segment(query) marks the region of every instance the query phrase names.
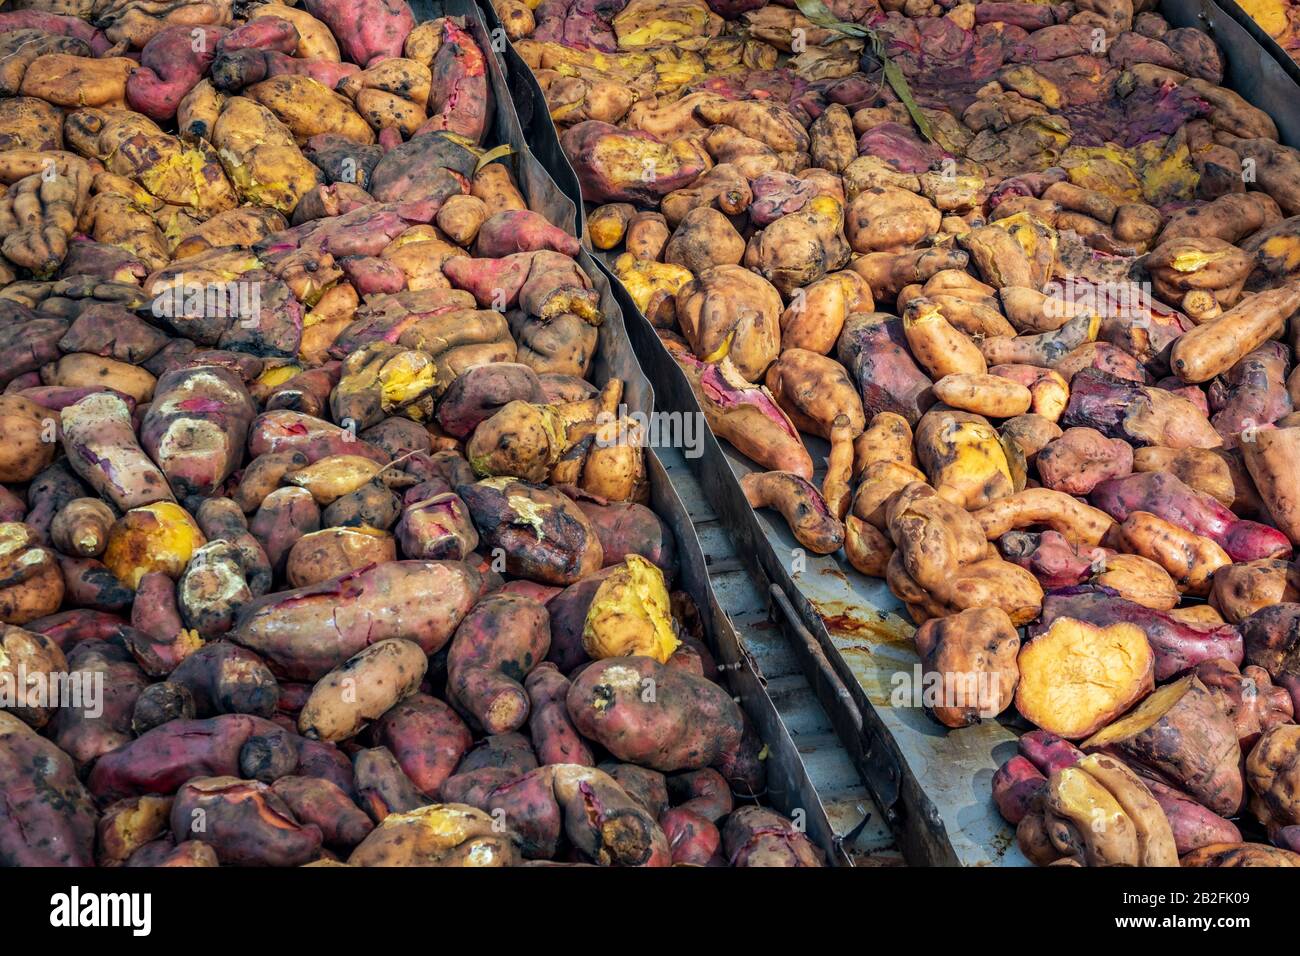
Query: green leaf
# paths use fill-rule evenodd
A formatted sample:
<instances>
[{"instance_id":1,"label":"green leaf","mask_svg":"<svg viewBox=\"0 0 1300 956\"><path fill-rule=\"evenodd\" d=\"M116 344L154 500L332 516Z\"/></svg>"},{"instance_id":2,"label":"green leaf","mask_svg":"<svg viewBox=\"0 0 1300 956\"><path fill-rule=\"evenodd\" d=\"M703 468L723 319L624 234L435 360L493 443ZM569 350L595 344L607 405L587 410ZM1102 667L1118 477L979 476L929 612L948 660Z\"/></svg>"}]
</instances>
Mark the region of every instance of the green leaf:
<instances>
[{"instance_id":1,"label":"green leaf","mask_svg":"<svg viewBox=\"0 0 1300 956\"><path fill-rule=\"evenodd\" d=\"M875 31L857 24L847 23L837 20L822 0L796 0L797 7L805 17L816 25L867 41L873 53L882 63L885 80L902 103L921 135L928 141L934 141L932 128L913 97L906 79L900 68L886 55L884 42L881 36Z\"/></svg>"},{"instance_id":2,"label":"green leaf","mask_svg":"<svg viewBox=\"0 0 1300 956\"><path fill-rule=\"evenodd\" d=\"M912 120L921 134L927 141L934 142L934 135L928 120L922 112L912 96L909 86L902 72L893 61L886 57L883 60L885 79L903 104Z\"/></svg>"}]
</instances>

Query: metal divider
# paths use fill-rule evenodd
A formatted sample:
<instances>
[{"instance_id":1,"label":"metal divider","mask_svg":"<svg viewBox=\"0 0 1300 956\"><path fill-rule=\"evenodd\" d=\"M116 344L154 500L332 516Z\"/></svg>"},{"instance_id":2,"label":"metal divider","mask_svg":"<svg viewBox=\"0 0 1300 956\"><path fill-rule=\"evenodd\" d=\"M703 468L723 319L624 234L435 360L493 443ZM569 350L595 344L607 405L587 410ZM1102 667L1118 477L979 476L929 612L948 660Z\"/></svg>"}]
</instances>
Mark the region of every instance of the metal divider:
<instances>
[{"instance_id":1,"label":"metal divider","mask_svg":"<svg viewBox=\"0 0 1300 956\"><path fill-rule=\"evenodd\" d=\"M653 510L669 525L677 540L680 571L677 586L689 593L698 607L710 648L725 673L726 682L767 746L768 787L764 799L782 812L802 819L809 835L836 865L850 864L795 744L765 690L762 677L745 652L729 619L720 607L710 583L706 561L693 524L658 455L650 448L646 449ZM470 0L411 0L418 22L446 15L466 18L467 29L487 55L493 92L492 143L508 143L514 150L509 160L529 207L574 235L583 236L581 203L575 199L578 181L566 164L573 192L561 189L549 171L562 154L547 112L534 110L541 93L528 69L514 52L489 7L485 10ZM603 318L591 377L599 386L613 376L625 381L624 403L631 414L650 416L656 408L654 388L640 362L626 322L620 287L584 249L578 260L599 294ZM549 158L546 167L539 160L535 148Z\"/></svg>"}]
</instances>

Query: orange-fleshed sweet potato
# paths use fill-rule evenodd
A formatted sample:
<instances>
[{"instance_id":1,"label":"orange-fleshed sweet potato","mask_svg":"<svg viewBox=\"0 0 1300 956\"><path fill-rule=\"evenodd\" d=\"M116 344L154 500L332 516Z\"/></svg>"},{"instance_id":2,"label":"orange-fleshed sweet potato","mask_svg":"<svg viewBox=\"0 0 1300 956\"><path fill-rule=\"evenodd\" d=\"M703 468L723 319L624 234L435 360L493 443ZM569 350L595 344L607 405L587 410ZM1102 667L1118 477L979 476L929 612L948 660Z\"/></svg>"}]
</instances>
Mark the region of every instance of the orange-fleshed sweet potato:
<instances>
[{"instance_id":1,"label":"orange-fleshed sweet potato","mask_svg":"<svg viewBox=\"0 0 1300 956\"><path fill-rule=\"evenodd\" d=\"M743 730L740 711L723 688L705 679L643 657L608 658L586 667L575 679L566 698L569 714L580 734L602 745L619 759L664 771L699 769L714 763L725 753L738 747Z\"/></svg>"},{"instance_id":2,"label":"orange-fleshed sweet potato","mask_svg":"<svg viewBox=\"0 0 1300 956\"><path fill-rule=\"evenodd\" d=\"M1016 707L1025 718L1045 730L1068 740L1076 740L1092 735L1147 694L1153 687L1154 655L1144 633L1134 625L1118 623L1103 628L1069 618L1057 618L1047 631L1027 643L1019 654L1020 683L1016 696Z\"/></svg>"}]
</instances>

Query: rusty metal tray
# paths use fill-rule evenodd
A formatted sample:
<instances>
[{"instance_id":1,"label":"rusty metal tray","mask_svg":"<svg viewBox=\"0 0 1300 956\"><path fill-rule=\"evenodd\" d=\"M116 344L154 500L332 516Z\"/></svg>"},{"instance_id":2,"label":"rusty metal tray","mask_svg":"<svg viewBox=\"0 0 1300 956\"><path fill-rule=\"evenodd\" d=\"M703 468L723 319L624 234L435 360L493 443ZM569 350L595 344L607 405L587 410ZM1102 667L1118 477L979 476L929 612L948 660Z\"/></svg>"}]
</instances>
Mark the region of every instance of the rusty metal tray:
<instances>
[{"instance_id":1,"label":"rusty metal tray","mask_svg":"<svg viewBox=\"0 0 1300 956\"><path fill-rule=\"evenodd\" d=\"M699 608L708 642L734 694L766 744L768 788L764 801L803 822L809 835L836 865L852 864L837 830L831 823L798 749L765 689L763 677L745 650L711 587L704 555L690 516L657 454L647 449L652 507L674 532L681 566L678 585L689 593ZM533 101L512 88L509 76L520 79L520 72L508 73L501 56L510 46L472 0L412 0L417 21L446 15L464 18L469 32L488 56L494 100L491 143L508 143L514 151L508 159L530 208L578 236L577 204L553 179L535 155L515 103ZM611 281L585 250L579 260L599 293L603 317L591 378L600 385L613 376L624 380L624 403L631 412L649 415L655 407L654 389L637 359L621 305Z\"/></svg>"}]
</instances>

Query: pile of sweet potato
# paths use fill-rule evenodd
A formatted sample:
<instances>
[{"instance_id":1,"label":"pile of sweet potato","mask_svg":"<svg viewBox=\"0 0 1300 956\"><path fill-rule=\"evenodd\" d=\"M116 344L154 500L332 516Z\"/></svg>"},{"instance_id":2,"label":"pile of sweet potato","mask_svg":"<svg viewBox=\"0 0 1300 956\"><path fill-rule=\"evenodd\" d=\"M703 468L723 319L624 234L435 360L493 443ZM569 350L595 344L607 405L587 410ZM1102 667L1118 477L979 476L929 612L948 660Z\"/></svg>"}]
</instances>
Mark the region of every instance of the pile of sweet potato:
<instances>
[{"instance_id":1,"label":"pile of sweet potato","mask_svg":"<svg viewBox=\"0 0 1300 956\"><path fill-rule=\"evenodd\" d=\"M1300 705L1300 578L1291 560L1300 538L1300 370L1300 151L1281 145L1272 119L1221 84L1224 62L1207 33L1170 27L1147 0L1075 0L1069 3L838 0L797 9L793 0L631 0L593 6L580 0L494 5L539 82L589 206L587 231L683 369L712 428L760 468L741 481L752 507L778 510L799 548L843 557L862 574L883 578L917 624L916 651L942 691L933 716L952 729L1001 714L1020 717L1071 757L1039 760L1034 733L998 780L996 797L1036 863L1300 864L1296 710ZM1087 830L1100 813L1116 823L1113 842ZM829 442L824 471L804 440Z\"/></svg>"},{"instance_id":2,"label":"pile of sweet potato","mask_svg":"<svg viewBox=\"0 0 1300 956\"><path fill-rule=\"evenodd\" d=\"M0 865L328 865L496 866L518 864L818 866L821 854L794 824L764 806L764 746L723 683L688 595L676 590L677 544L651 508L642 436L622 405L622 381L589 382L603 315L574 238L530 210L506 163L485 161L492 111L487 60L464 23L446 18L416 25L405 0L308 0L302 8L265 2L235 14L228 0L138 6L97 2L82 20L35 1L0 17L0 386Z\"/></svg>"}]
</instances>

